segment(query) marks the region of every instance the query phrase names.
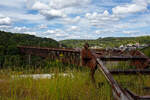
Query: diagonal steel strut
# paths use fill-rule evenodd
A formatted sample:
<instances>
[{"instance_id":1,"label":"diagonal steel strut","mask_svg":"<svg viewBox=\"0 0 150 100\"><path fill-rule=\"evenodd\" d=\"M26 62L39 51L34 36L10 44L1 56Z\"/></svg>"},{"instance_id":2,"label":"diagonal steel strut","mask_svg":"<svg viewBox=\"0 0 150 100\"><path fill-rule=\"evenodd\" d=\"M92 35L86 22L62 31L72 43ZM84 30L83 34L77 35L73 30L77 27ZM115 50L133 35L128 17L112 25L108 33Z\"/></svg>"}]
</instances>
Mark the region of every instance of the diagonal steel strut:
<instances>
[{"instance_id":1,"label":"diagonal steel strut","mask_svg":"<svg viewBox=\"0 0 150 100\"><path fill-rule=\"evenodd\" d=\"M98 64L98 68L101 72L102 70L102 72L109 83L111 85L114 98L117 100L150 100L150 96L139 96L134 94L130 91L126 89L124 89L116 82L118 81L115 81L113 77L109 71L104 65L102 61L98 58L96 59Z\"/></svg>"},{"instance_id":2,"label":"diagonal steel strut","mask_svg":"<svg viewBox=\"0 0 150 100\"><path fill-rule=\"evenodd\" d=\"M124 91L114 79L108 69L107 69L99 58L96 59L98 64L98 69L103 72L104 75L107 80L111 86L112 88L114 98L118 100L134 100L131 96Z\"/></svg>"}]
</instances>

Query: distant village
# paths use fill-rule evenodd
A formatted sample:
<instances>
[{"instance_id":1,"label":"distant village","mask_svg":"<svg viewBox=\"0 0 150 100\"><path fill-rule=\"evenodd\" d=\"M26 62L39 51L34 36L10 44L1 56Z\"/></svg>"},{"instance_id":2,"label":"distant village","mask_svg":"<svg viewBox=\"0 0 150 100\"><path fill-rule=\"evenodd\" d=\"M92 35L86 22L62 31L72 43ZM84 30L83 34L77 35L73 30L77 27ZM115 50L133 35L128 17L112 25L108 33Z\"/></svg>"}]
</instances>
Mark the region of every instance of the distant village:
<instances>
[{"instance_id":1,"label":"distant village","mask_svg":"<svg viewBox=\"0 0 150 100\"><path fill-rule=\"evenodd\" d=\"M142 49L146 47L149 47L150 45L150 44L146 44L134 43L136 44L132 44L120 45L119 47L109 48L111 47L107 47L104 49L109 49L122 50L131 50L138 49ZM101 49L104 47L100 46L92 46L89 48L94 49ZM62 48L68 48L62 44L59 44L59 47ZM78 50L82 48L81 47L77 47L74 49Z\"/></svg>"},{"instance_id":2,"label":"distant village","mask_svg":"<svg viewBox=\"0 0 150 100\"><path fill-rule=\"evenodd\" d=\"M144 44L137 43L133 44L122 45L118 48L121 49L125 50L128 49L142 49L149 46L148 44Z\"/></svg>"},{"instance_id":3,"label":"distant village","mask_svg":"<svg viewBox=\"0 0 150 100\"><path fill-rule=\"evenodd\" d=\"M134 43L136 44L134 44L120 45L119 47L115 47L112 49L125 50L129 50L138 49L142 49L146 47L150 46L150 45L146 44ZM98 46L94 46L90 48L95 49L99 49L103 47ZM105 49L109 49L111 48L107 48Z\"/></svg>"}]
</instances>

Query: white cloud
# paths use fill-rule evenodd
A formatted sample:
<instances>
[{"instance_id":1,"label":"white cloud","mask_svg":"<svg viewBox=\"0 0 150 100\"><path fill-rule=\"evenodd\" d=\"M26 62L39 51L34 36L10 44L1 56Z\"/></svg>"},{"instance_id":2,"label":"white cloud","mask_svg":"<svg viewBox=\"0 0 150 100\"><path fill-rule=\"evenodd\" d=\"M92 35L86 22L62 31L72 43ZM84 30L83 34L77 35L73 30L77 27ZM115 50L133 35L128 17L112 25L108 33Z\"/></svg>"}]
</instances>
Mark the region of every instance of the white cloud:
<instances>
[{"instance_id":1,"label":"white cloud","mask_svg":"<svg viewBox=\"0 0 150 100\"><path fill-rule=\"evenodd\" d=\"M1 14L0 13L0 18L5 16Z\"/></svg>"},{"instance_id":2,"label":"white cloud","mask_svg":"<svg viewBox=\"0 0 150 100\"><path fill-rule=\"evenodd\" d=\"M69 24L67 25L71 24L75 24L80 22L81 21L81 17L80 16L76 16L75 18L66 17L60 20L63 21L63 24Z\"/></svg>"},{"instance_id":3,"label":"white cloud","mask_svg":"<svg viewBox=\"0 0 150 100\"><path fill-rule=\"evenodd\" d=\"M101 31L100 30L96 30L95 33L97 34L101 34Z\"/></svg>"},{"instance_id":4,"label":"white cloud","mask_svg":"<svg viewBox=\"0 0 150 100\"><path fill-rule=\"evenodd\" d=\"M106 9L103 14L103 15L108 16L109 14L109 13Z\"/></svg>"},{"instance_id":5,"label":"white cloud","mask_svg":"<svg viewBox=\"0 0 150 100\"><path fill-rule=\"evenodd\" d=\"M3 15L8 17L11 18L12 21L15 22L22 20L27 20L31 22L32 21L42 20L44 17L39 14L35 14L29 13L29 9L25 6L29 5L27 4L29 0L2 0L2 2L0 2L0 7L1 5L0 10L0 14L4 14ZM31 0L29 1L33 1L35 0Z\"/></svg>"},{"instance_id":6,"label":"white cloud","mask_svg":"<svg viewBox=\"0 0 150 100\"><path fill-rule=\"evenodd\" d=\"M147 6L148 6L147 2L144 0L133 0L135 1L131 4L129 4L117 6L113 8L112 9L113 14L126 14L140 12L147 10Z\"/></svg>"},{"instance_id":7,"label":"white cloud","mask_svg":"<svg viewBox=\"0 0 150 100\"><path fill-rule=\"evenodd\" d=\"M109 14L110 13L106 10L102 13L96 13L98 12L90 13L86 13L85 18L86 18L86 22L90 23L89 24L89 25L100 28L107 28L112 27L112 24L117 23L120 19L120 17L115 15Z\"/></svg>"},{"instance_id":8,"label":"white cloud","mask_svg":"<svg viewBox=\"0 0 150 100\"><path fill-rule=\"evenodd\" d=\"M0 25L0 29L6 29L11 28L11 26L5 25Z\"/></svg>"},{"instance_id":9,"label":"white cloud","mask_svg":"<svg viewBox=\"0 0 150 100\"><path fill-rule=\"evenodd\" d=\"M79 0L50 0L49 4L50 6L51 7L55 9L59 9L68 7L79 6L88 4L92 1L90 0L81 0L83 1Z\"/></svg>"},{"instance_id":10,"label":"white cloud","mask_svg":"<svg viewBox=\"0 0 150 100\"><path fill-rule=\"evenodd\" d=\"M0 30L2 31L6 31L10 29L11 29L12 26L8 25L0 25Z\"/></svg>"},{"instance_id":11,"label":"white cloud","mask_svg":"<svg viewBox=\"0 0 150 100\"><path fill-rule=\"evenodd\" d=\"M30 29L24 26L22 27L14 27L14 31L17 32L21 32L22 33L26 31L30 30Z\"/></svg>"},{"instance_id":12,"label":"white cloud","mask_svg":"<svg viewBox=\"0 0 150 100\"><path fill-rule=\"evenodd\" d=\"M55 34L57 32L54 30L47 30L47 31L43 33L47 34Z\"/></svg>"},{"instance_id":13,"label":"white cloud","mask_svg":"<svg viewBox=\"0 0 150 100\"><path fill-rule=\"evenodd\" d=\"M46 17L46 19L50 20L56 18L65 17L66 16L61 10L57 10L52 8L49 6L47 5L49 4L42 3L39 1L38 1L34 3L31 9L39 11L40 14Z\"/></svg>"},{"instance_id":14,"label":"white cloud","mask_svg":"<svg viewBox=\"0 0 150 100\"><path fill-rule=\"evenodd\" d=\"M66 32L60 29L56 29L52 30L48 30L45 32L44 33L46 34L58 36L63 36L67 34Z\"/></svg>"},{"instance_id":15,"label":"white cloud","mask_svg":"<svg viewBox=\"0 0 150 100\"><path fill-rule=\"evenodd\" d=\"M25 4L25 0L4 0L0 2L0 5L11 7L16 8L20 8Z\"/></svg>"},{"instance_id":16,"label":"white cloud","mask_svg":"<svg viewBox=\"0 0 150 100\"><path fill-rule=\"evenodd\" d=\"M37 23L40 22L40 21L45 19L42 15L38 14L31 14L27 13L22 9L21 11L19 10L20 11L16 10L4 10L0 11L0 13L4 15L5 16L9 16L7 17L11 18L12 22L16 22L24 20L22 21L26 22L29 21L30 23L35 22Z\"/></svg>"},{"instance_id":17,"label":"white cloud","mask_svg":"<svg viewBox=\"0 0 150 100\"><path fill-rule=\"evenodd\" d=\"M104 29L100 30L96 30L95 33L98 34L107 34L116 32L112 29Z\"/></svg>"},{"instance_id":18,"label":"white cloud","mask_svg":"<svg viewBox=\"0 0 150 100\"><path fill-rule=\"evenodd\" d=\"M44 24L42 24L37 26L39 27L37 28L44 29L48 28L48 26Z\"/></svg>"},{"instance_id":19,"label":"white cloud","mask_svg":"<svg viewBox=\"0 0 150 100\"><path fill-rule=\"evenodd\" d=\"M69 28L65 31L70 32L76 32L81 30L77 27L79 26L69 26Z\"/></svg>"},{"instance_id":20,"label":"white cloud","mask_svg":"<svg viewBox=\"0 0 150 100\"><path fill-rule=\"evenodd\" d=\"M87 18L92 20L97 19L95 20L108 21L115 21L119 20L119 17L114 15L110 15L108 11L106 9L103 13L99 13L95 12L91 14L92 13L88 13L84 16Z\"/></svg>"},{"instance_id":21,"label":"white cloud","mask_svg":"<svg viewBox=\"0 0 150 100\"><path fill-rule=\"evenodd\" d=\"M133 31L126 30L122 31L123 33L128 34L134 34L140 32L138 31Z\"/></svg>"},{"instance_id":22,"label":"white cloud","mask_svg":"<svg viewBox=\"0 0 150 100\"><path fill-rule=\"evenodd\" d=\"M44 33L45 38L46 37L53 38L59 40L65 38L69 36L70 35L63 30L59 29L55 29L53 30L48 30L45 32Z\"/></svg>"},{"instance_id":23,"label":"white cloud","mask_svg":"<svg viewBox=\"0 0 150 100\"><path fill-rule=\"evenodd\" d=\"M24 32L24 34L34 35L38 35L37 34L36 32Z\"/></svg>"},{"instance_id":24,"label":"white cloud","mask_svg":"<svg viewBox=\"0 0 150 100\"><path fill-rule=\"evenodd\" d=\"M25 26L21 27L13 27L10 29L8 30L15 33L21 33L33 35L38 35L36 31L35 32L34 28L30 28Z\"/></svg>"},{"instance_id":25,"label":"white cloud","mask_svg":"<svg viewBox=\"0 0 150 100\"><path fill-rule=\"evenodd\" d=\"M72 31L73 30L76 30L77 28L77 26L71 26Z\"/></svg>"},{"instance_id":26,"label":"white cloud","mask_svg":"<svg viewBox=\"0 0 150 100\"><path fill-rule=\"evenodd\" d=\"M5 17L1 15L0 18L0 25L10 25L12 23L10 18L9 17Z\"/></svg>"},{"instance_id":27,"label":"white cloud","mask_svg":"<svg viewBox=\"0 0 150 100\"><path fill-rule=\"evenodd\" d=\"M56 10L52 9L53 10L42 10L39 12L47 18L47 19L51 19L63 17L66 17L66 15L62 12L60 10Z\"/></svg>"},{"instance_id":28,"label":"white cloud","mask_svg":"<svg viewBox=\"0 0 150 100\"><path fill-rule=\"evenodd\" d=\"M69 36L66 38L73 39L81 39L83 37L79 35L73 35L73 34Z\"/></svg>"},{"instance_id":29,"label":"white cloud","mask_svg":"<svg viewBox=\"0 0 150 100\"><path fill-rule=\"evenodd\" d=\"M55 18L66 17L66 16L62 11L62 10L55 9L51 8L48 4L43 3L39 1L37 1L32 5L31 9L39 11L40 14L46 17L46 19L50 20Z\"/></svg>"},{"instance_id":30,"label":"white cloud","mask_svg":"<svg viewBox=\"0 0 150 100\"><path fill-rule=\"evenodd\" d=\"M72 22L75 23L80 21L81 17L80 16L76 16L73 20L72 18Z\"/></svg>"},{"instance_id":31,"label":"white cloud","mask_svg":"<svg viewBox=\"0 0 150 100\"><path fill-rule=\"evenodd\" d=\"M17 33L21 33L33 35L38 35L36 31L35 32L33 28L29 28L25 26L21 27L17 27L9 26L2 25L4 26L0 26L0 30L3 30L9 32Z\"/></svg>"},{"instance_id":32,"label":"white cloud","mask_svg":"<svg viewBox=\"0 0 150 100\"><path fill-rule=\"evenodd\" d=\"M34 30L33 28L29 28L25 26L21 27L13 27L7 31L10 31L14 33L21 33L33 35L37 35L37 34Z\"/></svg>"},{"instance_id":33,"label":"white cloud","mask_svg":"<svg viewBox=\"0 0 150 100\"><path fill-rule=\"evenodd\" d=\"M49 6L45 4L40 2L41 1L39 1L35 2L35 3L32 7L32 9L37 10L49 9Z\"/></svg>"},{"instance_id":34,"label":"white cloud","mask_svg":"<svg viewBox=\"0 0 150 100\"><path fill-rule=\"evenodd\" d=\"M42 0L34 1L34 2L31 0L32 1L28 1L30 6L29 5L30 9L31 9L39 11L40 14L46 17L46 19L50 20L56 18L63 18L67 16L69 14L76 14L83 13L83 12L88 10L86 9L90 9L88 8L83 6L87 6L91 1L92 0L82 0L82 2L79 1L81 0L67 0L69 1L65 0L50 0L49 3L49 4L45 2L42 2ZM80 7L80 9L77 8Z\"/></svg>"},{"instance_id":35,"label":"white cloud","mask_svg":"<svg viewBox=\"0 0 150 100\"><path fill-rule=\"evenodd\" d=\"M132 29L136 29L134 30L140 29L141 30L145 28L143 27L149 27L150 25L150 14L145 14L138 16L127 20L125 21L121 21L117 23L114 24L113 27L119 30L125 30Z\"/></svg>"}]
</instances>

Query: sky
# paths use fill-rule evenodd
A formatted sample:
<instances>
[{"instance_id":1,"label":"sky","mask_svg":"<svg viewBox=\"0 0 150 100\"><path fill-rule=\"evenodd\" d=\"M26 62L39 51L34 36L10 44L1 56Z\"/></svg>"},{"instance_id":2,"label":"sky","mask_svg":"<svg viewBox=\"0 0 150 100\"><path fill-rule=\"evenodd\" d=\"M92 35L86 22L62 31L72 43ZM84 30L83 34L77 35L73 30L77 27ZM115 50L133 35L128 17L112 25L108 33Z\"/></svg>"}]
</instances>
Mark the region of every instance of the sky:
<instances>
[{"instance_id":1,"label":"sky","mask_svg":"<svg viewBox=\"0 0 150 100\"><path fill-rule=\"evenodd\" d=\"M96 39L100 37L130 37L137 36L150 35L150 0L0 0L0 30L10 32L24 34L28 34L35 35L39 37L43 37L52 38L56 40L75 39Z\"/></svg>"}]
</instances>

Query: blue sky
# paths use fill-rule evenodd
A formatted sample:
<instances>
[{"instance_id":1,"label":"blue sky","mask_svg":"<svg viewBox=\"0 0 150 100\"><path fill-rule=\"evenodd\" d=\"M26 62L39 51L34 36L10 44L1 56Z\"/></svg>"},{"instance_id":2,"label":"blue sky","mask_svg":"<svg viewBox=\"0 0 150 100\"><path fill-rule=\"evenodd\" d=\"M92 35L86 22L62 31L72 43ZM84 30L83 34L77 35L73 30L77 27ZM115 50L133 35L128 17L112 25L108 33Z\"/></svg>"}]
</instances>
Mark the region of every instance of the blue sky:
<instances>
[{"instance_id":1,"label":"blue sky","mask_svg":"<svg viewBox=\"0 0 150 100\"><path fill-rule=\"evenodd\" d=\"M0 30L17 33L36 35L36 36L43 37L52 38L57 40L72 39L96 39L100 37L117 37L122 36L120 37L126 36L128 37L133 36L137 36L150 35L150 0L0 0Z\"/></svg>"}]
</instances>

